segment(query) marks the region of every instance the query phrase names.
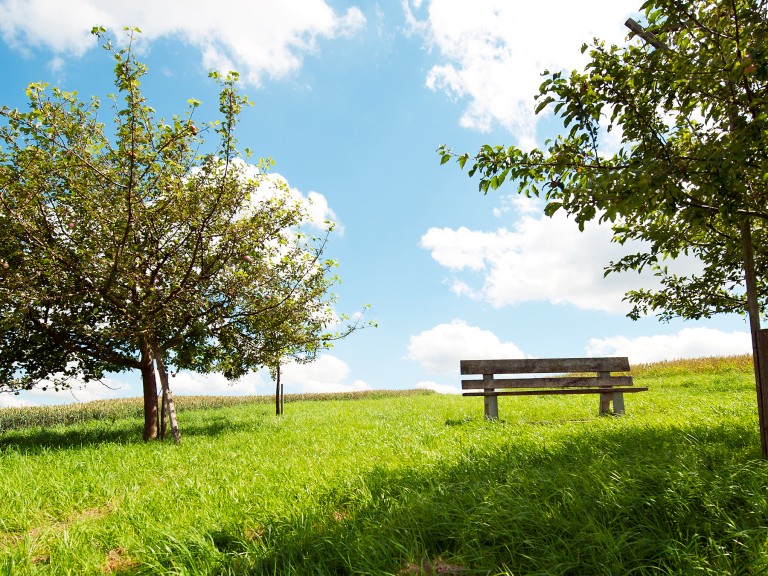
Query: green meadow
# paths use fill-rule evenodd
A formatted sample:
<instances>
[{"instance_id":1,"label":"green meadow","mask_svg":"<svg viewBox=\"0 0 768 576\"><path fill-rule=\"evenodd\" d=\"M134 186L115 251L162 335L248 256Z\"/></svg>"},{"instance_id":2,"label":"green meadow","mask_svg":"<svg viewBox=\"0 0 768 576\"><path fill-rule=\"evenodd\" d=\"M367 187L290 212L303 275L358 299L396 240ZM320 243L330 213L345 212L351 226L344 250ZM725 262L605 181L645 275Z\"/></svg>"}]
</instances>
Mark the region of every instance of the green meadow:
<instances>
[{"instance_id":1,"label":"green meadow","mask_svg":"<svg viewBox=\"0 0 768 576\"><path fill-rule=\"evenodd\" d=\"M389 575L444 574L521 575L768 574L768 463L761 460L751 359L739 356L633 367L636 384L650 387L649 392L627 395L625 417L599 417L597 396L501 397L499 403L500 422L484 421L482 400L415 391L288 398L284 416L276 416L270 398L179 398L182 444L141 441L141 408L138 400L94 403L71 407L0 410L0 575L285 575Z\"/></svg>"}]
</instances>

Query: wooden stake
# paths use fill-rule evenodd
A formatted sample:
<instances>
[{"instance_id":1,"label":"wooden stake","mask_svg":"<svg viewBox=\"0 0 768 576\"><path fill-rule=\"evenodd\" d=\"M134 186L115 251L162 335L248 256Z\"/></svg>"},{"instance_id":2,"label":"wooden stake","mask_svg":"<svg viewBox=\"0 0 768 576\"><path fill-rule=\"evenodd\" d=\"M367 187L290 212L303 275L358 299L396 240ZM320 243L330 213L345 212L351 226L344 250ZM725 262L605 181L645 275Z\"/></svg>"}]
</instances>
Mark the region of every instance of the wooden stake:
<instances>
[{"instance_id":1,"label":"wooden stake","mask_svg":"<svg viewBox=\"0 0 768 576\"><path fill-rule=\"evenodd\" d=\"M768 407L768 341L760 327L760 317L751 229L749 218L744 216L741 221L741 230L748 315L752 337L753 351L753 359L756 387L759 424L761 443L761 451L763 458L768 458L768 416L765 411Z\"/></svg>"}]
</instances>

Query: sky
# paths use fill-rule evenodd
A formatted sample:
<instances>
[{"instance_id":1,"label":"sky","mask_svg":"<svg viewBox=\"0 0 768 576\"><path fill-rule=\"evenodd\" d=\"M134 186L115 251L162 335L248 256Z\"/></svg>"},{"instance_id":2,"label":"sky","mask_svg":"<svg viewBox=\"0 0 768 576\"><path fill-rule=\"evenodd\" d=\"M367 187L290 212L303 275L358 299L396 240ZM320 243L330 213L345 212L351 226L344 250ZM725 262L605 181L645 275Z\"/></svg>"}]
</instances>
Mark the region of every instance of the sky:
<instances>
[{"instance_id":1,"label":"sky","mask_svg":"<svg viewBox=\"0 0 768 576\"><path fill-rule=\"evenodd\" d=\"M336 311L351 315L369 305L364 317L379 324L354 333L310 365L287 365L282 374L286 393L425 388L447 393L460 393L459 359L627 355L633 364L693 357L750 353L748 326L741 316L725 315L705 321L660 322L654 317L631 321L622 295L629 289L653 286L653 278L632 273L604 278L602 269L630 249L611 243L611 229L592 224L584 232L560 213L546 218L539 203L518 196L513 185L482 196L475 181L453 163L441 167L436 148L445 143L457 152L475 152L482 143L539 147L561 127L550 114L534 115L534 99L544 71L571 70L586 63L579 47L597 36L609 43L625 43L627 17L639 19L640 0L473 0L403 0L383 2L332 0L232 0L227 2L120 0L0 0L0 105L25 109L25 86L34 81L103 98L113 90L112 60L88 31L102 25L119 42L124 25L142 29L135 48L150 71L142 86L150 104L165 118L186 111L188 98L201 100L197 119L216 120L218 87L207 77L210 70L238 70L242 89L255 104L243 112L237 138L259 157L273 157L275 174L285 179L295 194L312 199L316 216L337 221L326 254L339 261ZM0 394L0 407L60 403L140 395L140 375L127 371L65 392L33 391L16 396ZM270 394L274 386L265 370L232 383L215 374L178 373L170 382L175 394Z\"/></svg>"}]
</instances>

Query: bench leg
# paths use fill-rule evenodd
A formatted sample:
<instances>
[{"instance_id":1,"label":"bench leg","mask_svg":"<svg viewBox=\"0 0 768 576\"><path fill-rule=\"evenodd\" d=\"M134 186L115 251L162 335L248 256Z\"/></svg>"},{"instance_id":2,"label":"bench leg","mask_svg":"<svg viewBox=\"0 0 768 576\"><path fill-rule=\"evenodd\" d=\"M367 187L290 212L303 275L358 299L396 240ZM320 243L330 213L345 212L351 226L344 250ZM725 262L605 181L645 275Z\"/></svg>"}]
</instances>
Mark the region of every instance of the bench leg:
<instances>
[{"instance_id":1,"label":"bench leg","mask_svg":"<svg viewBox=\"0 0 768 576\"><path fill-rule=\"evenodd\" d=\"M613 394L609 393L600 393L600 397L599 412L600 416L607 415L611 413L610 408L611 399Z\"/></svg>"},{"instance_id":2,"label":"bench leg","mask_svg":"<svg viewBox=\"0 0 768 576\"><path fill-rule=\"evenodd\" d=\"M489 420L498 420L498 397L494 395L495 396L485 396L484 400L485 418Z\"/></svg>"},{"instance_id":3,"label":"bench leg","mask_svg":"<svg viewBox=\"0 0 768 576\"><path fill-rule=\"evenodd\" d=\"M616 392L612 395L613 405L613 410L614 414L623 414L625 413L623 392Z\"/></svg>"},{"instance_id":4,"label":"bench leg","mask_svg":"<svg viewBox=\"0 0 768 576\"><path fill-rule=\"evenodd\" d=\"M625 413L623 392L614 392L612 393L600 393L600 415L621 414ZM612 404L612 411L611 408L611 402Z\"/></svg>"}]
</instances>

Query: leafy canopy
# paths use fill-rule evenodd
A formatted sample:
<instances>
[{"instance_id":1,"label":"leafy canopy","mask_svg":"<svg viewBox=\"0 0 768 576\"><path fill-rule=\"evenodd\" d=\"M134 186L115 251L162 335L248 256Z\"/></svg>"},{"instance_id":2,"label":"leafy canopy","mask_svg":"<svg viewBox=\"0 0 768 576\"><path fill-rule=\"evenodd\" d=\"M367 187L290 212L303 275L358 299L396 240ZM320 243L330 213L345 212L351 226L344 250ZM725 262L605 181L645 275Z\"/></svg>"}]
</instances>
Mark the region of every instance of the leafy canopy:
<instances>
[{"instance_id":1,"label":"leafy canopy","mask_svg":"<svg viewBox=\"0 0 768 576\"><path fill-rule=\"evenodd\" d=\"M479 175L483 194L511 181L522 194L544 198L548 216L564 209L582 227L593 218L612 226L615 241L644 240L648 251L630 254L608 265L605 274L650 267L661 282L659 290L639 289L627 292L633 318L655 311L663 320L678 316L695 319L721 313L746 311L750 267L755 270L753 312L765 309L768 290L765 272L768 268L768 189L768 23L765 0L649 0L642 5L645 17L644 38L631 34L626 46L608 46L599 39L581 48L590 58L583 71L546 73L537 98L536 112L551 111L561 119L565 130L539 149L524 150L514 146L484 146L474 155L457 155L444 145L439 150L443 164L455 157L462 169L469 163L469 176ZM676 275L667 268L665 259L687 254L697 257L702 267L696 274ZM621 142L617 150L604 136L610 132Z\"/></svg>"},{"instance_id":2,"label":"leafy canopy","mask_svg":"<svg viewBox=\"0 0 768 576\"><path fill-rule=\"evenodd\" d=\"M333 312L334 261L324 256L332 224L318 237L308 234L306 206L292 195L285 184L267 177L271 159L249 164L250 151L239 152L234 130L247 99L237 91L237 75L210 74L220 86L219 120L205 124L195 120L199 101L189 99L187 111L168 120L158 117L141 92L141 80L148 71L132 52L133 29L124 48L115 49L99 27L94 30L114 58L116 95L111 97L111 126L104 124L101 102L95 97L83 102L77 94L34 83L28 88L29 110L0 109L0 269L0 387L8 391L31 387L55 374L62 378L101 378L106 371L140 369L145 380L145 410L158 407L153 362L206 372L219 370L232 379L261 366L272 367L287 356L310 362L319 351L358 328L357 321L347 324Z\"/></svg>"}]
</instances>

